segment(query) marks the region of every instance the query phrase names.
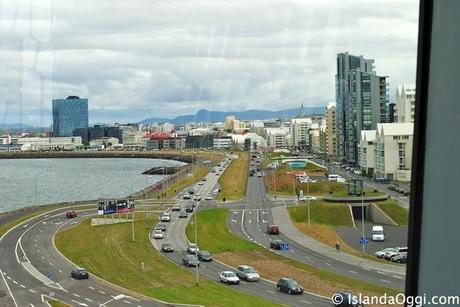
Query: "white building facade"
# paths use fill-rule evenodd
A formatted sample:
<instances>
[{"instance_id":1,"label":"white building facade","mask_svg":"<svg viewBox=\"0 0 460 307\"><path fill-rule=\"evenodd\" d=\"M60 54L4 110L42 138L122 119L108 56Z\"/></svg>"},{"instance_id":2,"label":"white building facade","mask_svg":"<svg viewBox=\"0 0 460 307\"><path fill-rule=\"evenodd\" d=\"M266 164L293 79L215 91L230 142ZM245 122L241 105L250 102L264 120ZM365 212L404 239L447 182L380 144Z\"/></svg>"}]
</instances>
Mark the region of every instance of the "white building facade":
<instances>
[{"instance_id":1,"label":"white building facade","mask_svg":"<svg viewBox=\"0 0 460 307\"><path fill-rule=\"evenodd\" d=\"M359 165L363 175L373 176L374 172L375 166L374 144L376 136L376 130L361 130L361 136L359 146Z\"/></svg>"},{"instance_id":2,"label":"white building facade","mask_svg":"<svg viewBox=\"0 0 460 307\"><path fill-rule=\"evenodd\" d=\"M415 85L411 84L405 84L397 87L396 93L395 114L395 122L400 123L413 123L415 114L415 96L416 94Z\"/></svg>"}]
</instances>

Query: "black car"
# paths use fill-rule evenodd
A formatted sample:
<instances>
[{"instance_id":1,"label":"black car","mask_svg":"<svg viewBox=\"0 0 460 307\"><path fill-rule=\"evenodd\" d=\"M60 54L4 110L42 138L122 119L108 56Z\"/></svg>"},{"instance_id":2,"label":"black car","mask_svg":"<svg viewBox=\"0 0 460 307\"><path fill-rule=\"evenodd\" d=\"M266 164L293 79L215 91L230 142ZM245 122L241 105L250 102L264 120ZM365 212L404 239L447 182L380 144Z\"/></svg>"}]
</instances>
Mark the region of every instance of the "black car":
<instances>
[{"instance_id":1,"label":"black car","mask_svg":"<svg viewBox=\"0 0 460 307\"><path fill-rule=\"evenodd\" d=\"M332 297L332 300L335 306L344 307L364 307L364 304L358 302L358 298L355 296L350 292L349 292L343 291L345 292L339 292L335 293Z\"/></svg>"},{"instance_id":2,"label":"black car","mask_svg":"<svg viewBox=\"0 0 460 307\"><path fill-rule=\"evenodd\" d=\"M190 213L193 212L193 204L188 204L184 206L185 211Z\"/></svg>"},{"instance_id":3,"label":"black car","mask_svg":"<svg viewBox=\"0 0 460 307\"><path fill-rule=\"evenodd\" d=\"M199 266L199 262L195 256L193 255L185 255L182 260L182 262L185 266L190 267L194 267Z\"/></svg>"},{"instance_id":4,"label":"black car","mask_svg":"<svg viewBox=\"0 0 460 307\"><path fill-rule=\"evenodd\" d=\"M302 294L304 289L303 288L298 282L291 278L283 277L278 281L277 286L277 290L282 292L286 292L289 294Z\"/></svg>"},{"instance_id":5,"label":"black car","mask_svg":"<svg viewBox=\"0 0 460 307\"><path fill-rule=\"evenodd\" d=\"M194 194L194 190L192 189L191 188L188 192L188 194L193 195Z\"/></svg>"},{"instance_id":6,"label":"black car","mask_svg":"<svg viewBox=\"0 0 460 307\"><path fill-rule=\"evenodd\" d=\"M167 242L163 243L161 247L162 251L166 253L167 252L174 252L174 250L173 246L170 242Z\"/></svg>"},{"instance_id":7,"label":"black car","mask_svg":"<svg viewBox=\"0 0 460 307\"><path fill-rule=\"evenodd\" d=\"M76 279L88 279L89 277L89 275L87 271L83 268L76 268L71 271L71 277L72 277Z\"/></svg>"},{"instance_id":8,"label":"black car","mask_svg":"<svg viewBox=\"0 0 460 307\"><path fill-rule=\"evenodd\" d=\"M165 230L166 232L166 225L164 224L159 224L156 226L156 230L160 230L164 232Z\"/></svg>"},{"instance_id":9,"label":"black car","mask_svg":"<svg viewBox=\"0 0 460 307\"><path fill-rule=\"evenodd\" d=\"M212 257L210 253L208 251L204 250L200 250L197 254L199 262L200 261L207 262L212 261Z\"/></svg>"},{"instance_id":10,"label":"black car","mask_svg":"<svg viewBox=\"0 0 460 307\"><path fill-rule=\"evenodd\" d=\"M281 240L272 240L270 243L270 248L277 250L280 250L281 249L281 245L285 244L287 243Z\"/></svg>"},{"instance_id":11,"label":"black car","mask_svg":"<svg viewBox=\"0 0 460 307\"><path fill-rule=\"evenodd\" d=\"M188 214L187 215L187 211L183 210L181 210L179 217L180 218L187 218Z\"/></svg>"}]
</instances>

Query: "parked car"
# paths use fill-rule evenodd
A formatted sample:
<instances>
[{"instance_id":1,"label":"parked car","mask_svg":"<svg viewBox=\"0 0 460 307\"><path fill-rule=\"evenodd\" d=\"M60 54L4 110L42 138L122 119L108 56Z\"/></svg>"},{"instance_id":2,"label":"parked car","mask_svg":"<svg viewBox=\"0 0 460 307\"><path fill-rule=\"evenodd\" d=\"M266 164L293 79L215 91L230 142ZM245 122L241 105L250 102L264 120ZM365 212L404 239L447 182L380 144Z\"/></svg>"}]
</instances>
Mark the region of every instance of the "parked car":
<instances>
[{"instance_id":1,"label":"parked car","mask_svg":"<svg viewBox=\"0 0 460 307\"><path fill-rule=\"evenodd\" d=\"M402 252L392 256L390 260L393 262L400 263L407 263L407 252Z\"/></svg>"},{"instance_id":2,"label":"parked car","mask_svg":"<svg viewBox=\"0 0 460 307\"><path fill-rule=\"evenodd\" d=\"M281 240L272 240L270 243L270 248L277 250L280 250L282 245L287 243Z\"/></svg>"},{"instance_id":3,"label":"parked car","mask_svg":"<svg viewBox=\"0 0 460 307\"><path fill-rule=\"evenodd\" d=\"M161 230L155 230L153 237L155 239L163 239L164 235L163 236L163 231Z\"/></svg>"},{"instance_id":4,"label":"parked car","mask_svg":"<svg viewBox=\"0 0 460 307\"><path fill-rule=\"evenodd\" d=\"M385 248L385 249L375 252L375 256L378 258L384 258L386 252L397 252L397 249L395 248Z\"/></svg>"},{"instance_id":5,"label":"parked car","mask_svg":"<svg viewBox=\"0 0 460 307\"><path fill-rule=\"evenodd\" d=\"M194 267L199 266L199 262L196 257L197 256L191 255L185 255L182 260L183 265L184 265L188 267Z\"/></svg>"},{"instance_id":6,"label":"parked car","mask_svg":"<svg viewBox=\"0 0 460 307\"><path fill-rule=\"evenodd\" d=\"M74 268L71 272L71 277L77 279L88 279L89 277L89 275L87 271L83 268L77 267L78 268Z\"/></svg>"},{"instance_id":7,"label":"parked car","mask_svg":"<svg viewBox=\"0 0 460 307\"><path fill-rule=\"evenodd\" d=\"M231 271L224 271L220 273L219 277L221 282L223 282L229 284L239 284L240 280L239 279L235 273Z\"/></svg>"},{"instance_id":8,"label":"parked car","mask_svg":"<svg viewBox=\"0 0 460 307\"><path fill-rule=\"evenodd\" d=\"M77 213L76 211L68 211L66 214L66 218L76 218L78 214Z\"/></svg>"},{"instance_id":9,"label":"parked car","mask_svg":"<svg viewBox=\"0 0 460 307\"><path fill-rule=\"evenodd\" d=\"M260 276L256 270L250 266L246 265L241 265L237 267L237 271L236 273L239 278L248 281L258 281L260 280Z\"/></svg>"},{"instance_id":10,"label":"parked car","mask_svg":"<svg viewBox=\"0 0 460 307\"><path fill-rule=\"evenodd\" d=\"M179 204L174 204L171 208L172 211L180 211L181 208Z\"/></svg>"},{"instance_id":11,"label":"parked car","mask_svg":"<svg viewBox=\"0 0 460 307\"><path fill-rule=\"evenodd\" d=\"M360 303L357 297L350 292L344 291L343 292L339 292L335 293L332 297L333 304L336 306L343 307L364 307L364 304Z\"/></svg>"},{"instance_id":12,"label":"parked car","mask_svg":"<svg viewBox=\"0 0 460 307\"><path fill-rule=\"evenodd\" d=\"M398 185L393 185L395 184L389 186L389 188L390 190L395 191L396 191L397 188L399 188Z\"/></svg>"},{"instance_id":13,"label":"parked car","mask_svg":"<svg viewBox=\"0 0 460 307\"><path fill-rule=\"evenodd\" d=\"M166 225L164 224L160 224L162 223L158 224L156 227L156 230L160 230L164 232L165 230L166 232Z\"/></svg>"},{"instance_id":14,"label":"parked car","mask_svg":"<svg viewBox=\"0 0 460 307\"><path fill-rule=\"evenodd\" d=\"M302 294L304 289L301 285L297 283L297 281L291 278L285 277L283 277L278 281L277 286L277 290L282 292L286 292L289 294Z\"/></svg>"},{"instance_id":15,"label":"parked car","mask_svg":"<svg viewBox=\"0 0 460 307\"><path fill-rule=\"evenodd\" d=\"M269 234L278 235L279 233L279 227L276 225L270 225L268 226L267 227L266 233L267 232Z\"/></svg>"},{"instance_id":16,"label":"parked car","mask_svg":"<svg viewBox=\"0 0 460 307\"><path fill-rule=\"evenodd\" d=\"M191 254L196 254L199 250L199 249L195 243L190 243L187 248L187 252Z\"/></svg>"},{"instance_id":17,"label":"parked car","mask_svg":"<svg viewBox=\"0 0 460 307\"><path fill-rule=\"evenodd\" d=\"M212 257L210 253L208 251L204 250L200 250L199 252L198 250L197 256L199 261L208 262L212 261Z\"/></svg>"},{"instance_id":18,"label":"parked car","mask_svg":"<svg viewBox=\"0 0 460 307\"><path fill-rule=\"evenodd\" d=\"M187 218L188 216L187 211L183 210L181 210L179 216L179 218Z\"/></svg>"},{"instance_id":19,"label":"parked car","mask_svg":"<svg viewBox=\"0 0 460 307\"><path fill-rule=\"evenodd\" d=\"M407 252L408 251L407 247L396 247L394 251L390 251L385 253L384 258L384 259L389 260L391 260L392 257L398 254L403 252Z\"/></svg>"},{"instance_id":20,"label":"parked car","mask_svg":"<svg viewBox=\"0 0 460 307\"><path fill-rule=\"evenodd\" d=\"M163 243L161 247L162 251L166 253L167 252L174 252L174 249L172 243L168 242L164 242L166 243Z\"/></svg>"},{"instance_id":21,"label":"parked car","mask_svg":"<svg viewBox=\"0 0 460 307\"><path fill-rule=\"evenodd\" d=\"M162 214L161 218L161 222L169 222L171 221L171 217L169 212L166 212Z\"/></svg>"}]
</instances>

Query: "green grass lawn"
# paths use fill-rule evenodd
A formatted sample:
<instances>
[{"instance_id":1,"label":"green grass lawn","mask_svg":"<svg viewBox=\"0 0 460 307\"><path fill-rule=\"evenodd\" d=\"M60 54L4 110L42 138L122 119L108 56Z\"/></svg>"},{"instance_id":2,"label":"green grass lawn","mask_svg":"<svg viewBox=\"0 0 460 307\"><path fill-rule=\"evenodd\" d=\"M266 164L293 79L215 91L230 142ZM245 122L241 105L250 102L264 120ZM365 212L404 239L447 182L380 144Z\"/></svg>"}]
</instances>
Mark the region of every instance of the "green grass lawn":
<instances>
[{"instance_id":1,"label":"green grass lawn","mask_svg":"<svg viewBox=\"0 0 460 307\"><path fill-rule=\"evenodd\" d=\"M260 260L260 266L254 265L264 277L275 281L279 276L275 271L279 264L283 266L284 274L289 274L291 271L304 276L308 275L309 282L311 282L322 289L319 293L325 295L329 295L340 289L347 289L362 293L397 294L398 292L394 290L378 286L342 275L337 274L327 271L277 255L252 242L244 240L236 236L229 231L227 225L227 221L229 212L227 208L219 208L215 209L210 209L198 212L197 218L198 228L198 244L201 249L208 250L218 258L223 257L227 257L223 261L231 261L237 259L243 263L251 264L251 262ZM194 228L190 223L186 230L186 234L190 241L194 241Z\"/></svg>"},{"instance_id":2,"label":"green grass lawn","mask_svg":"<svg viewBox=\"0 0 460 307\"><path fill-rule=\"evenodd\" d=\"M200 286L196 288L194 274L177 265L172 263L157 252L150 243L148 236L149 229L156 223L154 218L144 218L135 223L136 242L131 242L131 223L91 227L89 218L75 227L58 232L55 238L56 247L72 261L80 266L85 267L89 272L122 287L148 296L175 303L201 304L207 306L228 306L232 305L245 306L278 306L278 305L254 296L244 293L205 279L201 279ZM144 263L145 271L140 271L140 262Z\"/></svg>"},{"instance_id":3,"label":"green grass lawn","mask_svg":"<svg viewBox=\"0 0 460 307\"><path fill-rule=\"evenodd\" d=\"M48 301L48 303L53 307L70 307L70 305L63 303L59 301L53 300Z\"/></svg>"},{"instance_id":4,"label":"green grass lawn","mask_svg":"<svg viewBox=\"0 0 460 307\"><path fill-rule=\"evenodd\" d=\"M409 216L408 215L408 210L404 208L396 201L392 199L390 199L385 201L379 202L375 202L376 206L377 205L399 225L408 225Z\"/></svg>"},{"instance_id":5,"label":"green grass lawn","mask_svg":"<svg viewBox=\"0 0 460 307\"><path fill-rule=\"evenodd\" d=\"M348 205L339 203L330 203L318 200L310 202L310 213L311 221L320 224L325 224L333 226L353 226L351 215ZM288 209L291 219L295 222L302 222L307 221L308 215L308 206L302 203L302 204L296 207L292 207Z\"/></svg>"},{"instance_id":6,"label":"green grass lawn","mask_svg":"<svg viewBox=\"0 0 460 307\"><path fill-rule=\"evenodd\" d=\"M248 174L249 160L249 156L248 152L237 152L238 158L233 160L228 166L218 181L221 187L221 191L217 197L218 200L223 200L224 197L227 200L236 200L241 199L245 196L246 190L246 186Z\"/></svg>"}]
</instances>

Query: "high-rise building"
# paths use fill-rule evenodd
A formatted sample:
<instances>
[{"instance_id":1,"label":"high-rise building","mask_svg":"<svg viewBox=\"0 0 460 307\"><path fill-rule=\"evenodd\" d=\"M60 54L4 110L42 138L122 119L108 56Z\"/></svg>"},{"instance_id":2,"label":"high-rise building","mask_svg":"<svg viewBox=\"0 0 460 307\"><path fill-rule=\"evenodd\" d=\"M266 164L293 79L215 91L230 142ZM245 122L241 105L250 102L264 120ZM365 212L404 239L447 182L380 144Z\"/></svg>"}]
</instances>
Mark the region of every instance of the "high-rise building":
<instances>
[{"instance_id":1,"label":"high-rise building","mask_svg":"<svg viewBox=\"0 0 460 307\"><path fill-rule=\"evenodd\" d=\"M404 84L398 86L396 92L395 117L395 122L400 123L414 123L415 105L415 100L416 90L414 84Z\"/></svg>"},{"instance_id":2,"label":"high-rise building","mask_svg":"<svg viewBox=\"0 0 460 307\"><path fill-rule=\"evenodd\" d=\"M75 129L88 127L88 99L75 96L69 96L65 99L53 99L52 103L53 125L53 132L54 136L72 136Z\"/></svg>"},{"instance_id":3,"label":"high-rise building","mask_svg":"<svg viewBox=\"0 0 460 307\"><path fill-rule=\"evenodd\" d=\"M326 109L326 118L325 141L325 151L329 157L333 156L333 157L337 156L337 144L336 121L336 102L328 102Z\"/></svg>"},{"instance_id":4,"label":"high-rise building","mask_svg":"<svg viewBox=\"0 0 460 307\"><path fill-rule=\"evenodd\" d=\"M309 132L310 126L312 123L312 119L310 118L295 118L291 119L291 124L290 129L292 140L291 142L292 146L299 148L306 148L307 145L309 145Z\"/></svg>"},{"instance_id":5,"label":"high-rise building","mask_svg":"<svg viewBox=\"0 0 460 307\"><path fill-rule=\"evenodd\" d=\"M387 77L383 76L378 76L374 70L374 60L352 55L346 52L337 54L336 96L336 125L337 133L338 155L340 159L354 164L358 163L358 147L361 130L369 130L376 129L377 123L387 122L388 97L387 92Z\"/></svg>"}]
</instances>

